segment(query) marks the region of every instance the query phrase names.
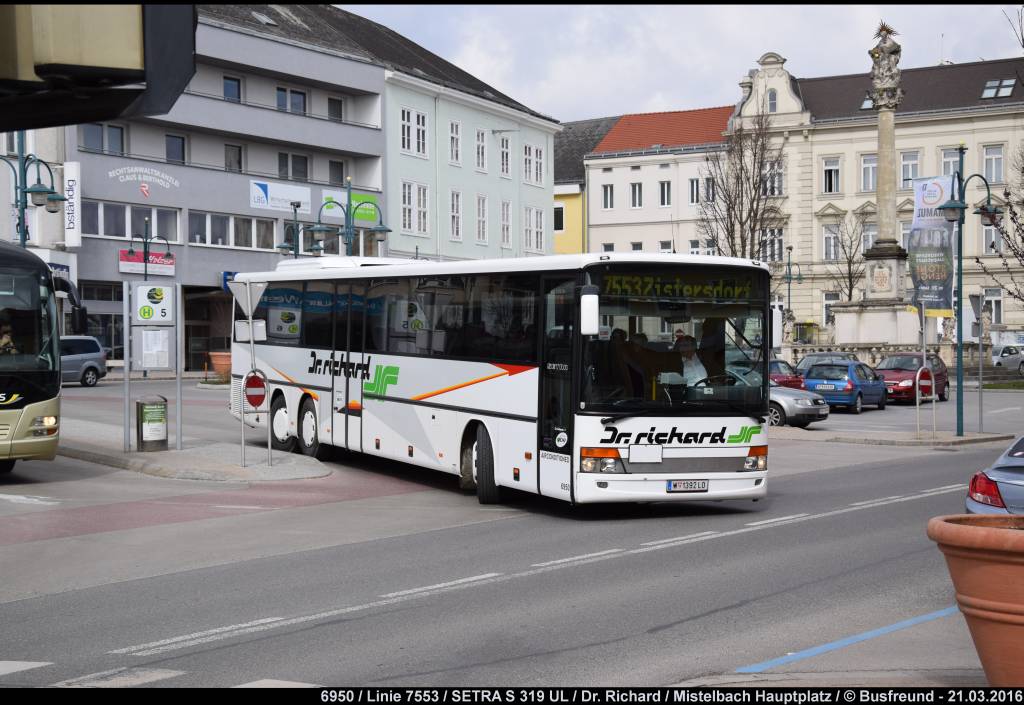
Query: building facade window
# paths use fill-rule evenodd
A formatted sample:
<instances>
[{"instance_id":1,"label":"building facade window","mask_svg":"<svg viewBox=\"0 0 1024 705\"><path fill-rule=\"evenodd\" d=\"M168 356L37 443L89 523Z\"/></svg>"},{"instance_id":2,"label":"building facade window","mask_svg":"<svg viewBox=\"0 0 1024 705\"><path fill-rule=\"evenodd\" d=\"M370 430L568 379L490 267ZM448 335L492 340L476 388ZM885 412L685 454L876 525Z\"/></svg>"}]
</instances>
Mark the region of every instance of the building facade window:
<instances>
[{"instance_id":1,"label":"building facade window","mask_svg":"<svg viewBox=\"0 0 1024 705\"><path fill-rule=\"evenodd\" d=\"M8 132L6 133L0 133L0 153L9 154L16 154L17 152L16 138L17 134L16 132Z\"/></svg>"},{"instance_id":2,"label":"building facade window","mask_svg":"<svg viewBox=\"0 0 1024 705\"><path fill-rule=\"evenodd\" d=\"M401 111L401 150L404 152L412 152L412 111L403 107Z\"/></svg>"},{"instance_id":3,"label":"building facade window","mask_svg":"<svg viewBox=\"0 0 1024 705\"><path fill-rule=\"evenodd\" d=\"M417 184L416 189L417 193L416 206L416 235L429 235L429 188L425 185Z\"/></svg>"},{"instance_id":4,"label":"building facade window","mask_svg":"<svg viewBox=\"0 0 1024 705\"><path fill-rule=\"evenodd\" d=\"M478 128L476 131L476 160L475 169L482 171L486 171L487 166L486 143L486 131Z\"/></svg>"},{"instance_id":5,"label":"building facade window","mask_svg":"<svg viewBox=\"0 0 1024 705\"><path fill-rule=\"evenodd\" d=\"M139 205L129 206L122 204L88 200L83 200L81 218L83 235L116 237L123 238L132 233L144 236L145 218L150 218L150 234L154 237L159 236L173 243L178 241L178 228L179 210Z\"/></svg>"},{"instance_id":6,"label":"building facade window","mask_svg":"<svg viewBox=\"0 0 1024 705\"><path fill-rule=\"evenodd\" d=\"M553 230L556 232L560 232L564 231L564 206L560 204L556 204L554 207L553 218Z\"/></svg>"},{"instance_id":7,"label":"building facade window","mask_svg":"<svg viewBox=\"0 0 1024 705\"><path fill-rule=\"evenodd\" d=\"M165 147L166 159L167 163L185 164L186 160L186 142L185 137L176 135L165 135Z\"/></svg>"},{"instance_id":8,"label":"building facade window","mask_svg":"<svg viewBox=\"0 0 1024 705\"><path fill-rule=\"evenodd\" d=\"M841 296L838 292L823 292L823 314L822 325L828 325L832 317L831 308L832 310L832 304L840 302Z\"/></svg>"},{"instance_id":9,"label":"building facade window","mask_svg":"<svg viewBox=\"0 0 1024 705\"><path fill-rule=\"evenodd\" d=\"M544 209L536 208L534 210L535 224L535 250L542 252L544 249Z\"/></svg>"},{"instance_id":10,"label":"building facade window","mask_svg":"<svg viewBox=\"0 0 1024 705\"><path fill-rule=\"evenodd\" d=\"M449 162L453 164L461 164L461 124L457 121L451 121L449 125L449 131L450 135L449 144L450 149L449 158Z\"/></svg>"},{"instance_id":11,"label":"building facade window","mask_svg":"<svg viewBox=\"0 0 1024 705\"><path fill-rule=\"evenodd\" d=\"M539 147L535 147L534 184L542 187L544 183L544 160L543 149Z\"/></svg>"},{"instance_id":12,"label":"building facade window","mask_svg":"<svg viewBox=\"0 0 1024 705\"><path fill-rule=\"evenodd\" d=\"M766 166L764 175L762 177L762 187L763 195L771 197L783 195L783 171L781 162L775 161ZM709 199L706 193L705 200L714 201L713 195Z\"/></svg>"},{"instance_id":13,"label":"building facade window","mask_svg":"<svg viewBox=\"0 0 1024 705\"><path fill-rule=\"evenodd\" d=\"M477 195L476 200L476 241L481 244L486 244L488 240L487 227L488 210L487 197L483 195Z\"/></svg>"},{"instance_id":14,"label":"building facade window","mask_svg":"<svg viewBox=\"0 0 1024 705\"><path fill-rule=\"evenodd\" d=\"M693 178L689 180L689 204L695 204L699 203L700 179Z\"/></svg>"},{"instance_id":15,"label":"building facade window","mask_svg":"<svg viewBox=\"0 0 1024 705\"><path fill-rule=\"evenodd\" d=\"M245 249L274 250L274 220L199 211L190 211L188 220L189 224L189 244L196 244Z\"/></svg>"},{"instance_id":16,"label":"building facade window","mask_svg":"<svg viewBox=\"0 0 1024 705\"><path fill-rule=\"evenodd\" d=\"M530 184L533 174L533 145L525 144L523 151L523 181Z\"/></svg>"},{"instance_id":17,"label":"building facade window","mask_svg":"<svg viewBox=\"0 0 1024 705\"><path fill-rule=\"evenodd\" d=\"M425 158L428 158L426 133L427 125L427 117L425 113L406 108L401 108L401 150L406 153Z\"/></svg>"},{"instance_id":18,"label":"building facade window","mask_svg":"<svg viewBox=\"0 0 1024 705\"><path fill-rule=\"evenodd\" d=\"M426 113L416 112L416 154L423 157L428 157L427 142L427 118Z\"/></svg>"},{"instance_id":19,"label":"building facade window","mask_svg":"<svg viewBox=\"0 0 1024 705\"><path fill-rule=\"evenodd\" d=\"M308 181L309 171L309 164L307 156L280 152L278 155L278 176L282 179L289 179L299 181Z\"/></svg>"},{"instance_id":20,"label":"building facade window","mask_svg":"<svg viewBox=\"0 0 1024 705\"><path fill-rule=\"evenodd\" d=\"M861 157L861 191L866 192L871 192L876 190L877 186L877 154L868 154Z\"/></svg>"},{"instance_id":21,"label":"building facade window","mask_svg":"<svg viewBox=\"0 0 1024 705\"><path fill-rule=\"evenodd\" d=\"M901 165L902 189L913 189L913 179L919 178L919 151L901 152Z\"/></svg>"},{"instance_id":22,"label":"building facade window","mask_svg":"<svg viewBox=\"0 0 1024 705\"><path fill-rule=\"evenodd\" d=\"M225 101L240 103L242 100L242 83L241 79L236 77L223 76L223 97Z\"/></svg>"},{"instance_id":23,"label":"building facade window","mask_svg":"<svg viewBox=\"0 0 1024 705\"><path fill-rule=\"evenodd\" d=\"M631 208L637 209L638 208L642 208L642 183L630 183L631 197Z\"/></svg>"},{"instance_id":24,"label":"building facade window","mask_svg":"<svg viewBox=\"0 0 1024 705\"><path fill-rule=\"evenodd\" d=\"M983 305L991 305L991 323L999 325L1003 323L1002 288L984 288L984 296Z\"/></svg>"},{"instance_id":25,"label":"building facade window","mask_svg":"<svg viewBox=\"0 0 1024 705\"><path fill-rule=\"evenodd\" d=\"M838 260L839 252L839 224L828 224L823 226L823 259L827 261L833 261Z\"/></svg>"},{"instance_id":26,"label":"building facade window","mask_svg":"<svg viewBox=\"0 0 1024 705\"><path fill-rule=\"evenodd\" d=\"M986 180L990 183L1003 183L1003 145L991 145L984 147L984 173Z\"/></svg>"},{"instance_id":27,"label":"building facade window","mask_svg":"<svg viewBox=\"0 0 1024 705\"><path fill-rule=\"evenodd\" d=\"M942 173L945 176L950 176L955 174L959 167L959 153L957 149L943 149L941 153Z\"/></svg>"},{"instance_id":28,"label":"building facade window","mask_svg":"<svg viewBox=\"0 0 1024 705\"><path fill-rule=\"evenodd\" d=\"M125 155L125 130L124 126L96 123L82 125L82 148L89 151L93 151L116 155Z\"/></svg>"},{"instance_id":29,"label":"building facade window","mask_svg":"<svg viewBox=\"0 0 1024 705\"><path fill-rule=\"evenodd\" d=\"M837 156L836 158L827 158L823 160L823 192L827 194L837 194L841 192L840 175L840 160Z\"/></svg>"},{"instance_id":30,"label":"building facade window","mask_svg":"<svg viewBox=\"0 0 1024 705\"><path fill-rule=\"evenodd\" d=\"M671 240L667 241L659 241L659 252L664 253L674 253L674 248Z\"/></svg>"},{"instance_id":31,"label":"building facade window","mask_svg":"<svg viewBox=\"0 0 1024 705\"><path fill-rule=\"evenodd\" d=\"M878 233L878 223L863 223L862 228L862 252L865 252L871 249L874 245L877 239Z\"/></svg>"},{"instance_id":32,"label":"building facade window","mask_svg":"<svg viewBox=\"0 0 1024 705\"><path fill-rule=\"evenodd\" d=\"M631 245L631 251L638 252L643 251L642 242L632 242Z\"/></svg>"},{"instance_id":33,"label":"building facade window","mask_svg":"<svg viewBox=\"0 0 1024 705\"><path fill-rule=\"evenodd\" d=\"M908 221L903 221L900 223L901 231L901 237L902 247L906 250L908 250L910 241L911 227L912 223Z\"/></svg>"},{"instance_id":34,"label":"building facade window","mask_svg":"<svg viewBox=\"0 0 1024 705\"><path fill-rule=\"evenodd\" d=\"M409 233L413 233L414 195L415 184L403 180L401 183L401 192L402 196L401 203L401 228L403 232Z\"/></svg>"},{"instance_id":35,"label":"building facade window","mask_svg":"<svg viewBox=\"0 0 1024 705\"><path fill-rule=\"evenodd\" d=\"M225 170L228 171L240 173L244 170L243 163L243 147L239 145L235 145L225 144Z\"/></svg>"},{"instance_id":36,"label":"building facade window","mask_svg":"<svg viewBox=\"0 0 1024 705\"><path fill-rule=\"evenodd\" d=\"M607 184L602 186L603 208L605 210L611 210L614 206L614 185Z\"/></svg>"},{"instance_id":37,"label":"building facade window","mask_svg":"<svg viewBox=\"0 0 1024 705\"><path fill-rule=\"evenodd\" d=\"M713 177L706 177L704 180L704 202L715 202L715 182ZM781 190L778 193L769 192L767 195L781 195ZM778 186L781 189L781 184Z\"/></svg>"},{"instance_id":38,"label":"building facade window","mask_svg":"<svg viewBox=\"0 0 1024 705\"><path fill-rule=\"evenodd\" d=\"M987 80L981 96L982 99L988 99L1000 97L1007 97L1011 96L1015 83L1016 79L1011 78L1007 79Z\"/></svg>"},{"instance_id":39,"label":"building facade window","mask_svg":"<svg viewBox=\"0 0 1024 705\"><path fill-rule=\"evenodd\" d=\"M501 243L502 247L511 247L511 202L506 200L501 202Z\"/></svg>"},{"instance_id":40,"label":"building facade window","mask_svg":"<svg viewBox=\"0 0 1024 705\"><path fill-rule=\"evenodd\" d=\"M450 193L450 238L454 241L462 241L462 205L461 192L453 189Z\"/></svg>"},{"instance_id":41,"label":"building facade window","mask_svg":"<svg viewBox=\"0 0 1024 705\"><path fill-rule=\"evenodd\" d=\"M769 89L767 92L767 105L769 113L777 113L777 91L774 89Z\"/></svg>"},{"instance_id":42,"label":"building facade window","mask_svg":"<svg viewBox=\"0 0 1024 705\"><path fill-rule=\"evenodd\" d=\"M762 231L762 250L761 257L762 261L771 262L781 262L783 259L783 228L767 228Z\"/></svg>"},{"instance_id":43,"label":"building facade window","mask_svg":"<svg viewBox=\"0 0 1024 705\"><path fill-rule=\"evenodd\" d=\"M1002 236L997 227L989 226L983 227L983 246L982 255L988 255L1001 254L1003 251L1003 243Z\"/></svg>"},{"instance_id":44,"label":"building facade window","mask_svg":"<svg viewBox=\"0 0 1024 705\"><path fill-rule=\"evenodd\" d=\"M281 87L276 88L276 106L278 110L288 112L305 115L307 111L307 92Z\"/></svg>"},{"instance_id":45,"label":"building facade window","mask_svg":"<svg viewBox=\"0 0 1024 705\"><path fill-rule=\"evenodd\" d=\"M333 185L343 185L345 182L345 164L343 161L329 160L329 182Z\"/></svg>"},{"instance_id":46,"label":"building facade window","mask_svg":"<svg viewBox=\"0 0 1024 705\"><path fill-rule=\"evenodd\" d=\"M509 137L501 137L500 142L501 176L506 177L511 177L511 142Z\"/></svg>"},{"instance_id":47,"label":"building facade window","mask_svg":"<svg viewBox=\"0 0 1024 705\"><path fill-rule=\"evenodd\" d=\"M345 113L344 108L344 101L342 98L334 97L329 97L327 101L328 109L328 119L337 122L343 122Z\"/></svg>"},{"instance_id":48,"label":"building facade window","mask_svg":"<svg viewBox=\"0 0 1024 705\"><path fill-rule=\"evenodd\" d=\"M671 205L671 181L659 181L660 201L660 207L667 207Z\"/></svg>"},{"instance_id":49,"label":"building facade window","mask_svg":"<svg viewBox=\"0 0 1024 705\"><path fill-rule=\"evenodd\" d=\"M613 252L614 250L614 244L612 243L603 243L602 246L602 251L605 252Z\"/></svg>"}]
</instances>

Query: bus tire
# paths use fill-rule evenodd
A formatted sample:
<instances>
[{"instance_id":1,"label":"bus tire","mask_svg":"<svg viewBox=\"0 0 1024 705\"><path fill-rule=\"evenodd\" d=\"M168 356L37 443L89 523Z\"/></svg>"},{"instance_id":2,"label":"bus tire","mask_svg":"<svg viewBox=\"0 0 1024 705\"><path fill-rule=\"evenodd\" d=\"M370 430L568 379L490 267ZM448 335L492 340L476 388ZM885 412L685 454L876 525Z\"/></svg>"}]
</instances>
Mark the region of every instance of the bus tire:
<instances>
[{"instance_id":1,"label":"bus tire","mask_svg":"<svg viewBox=\"0 0 1024 705\"><path fill-rule=\"evenodd\" d=\"M327 446L319 442L317 428L317 418L315 404L309 396L303 400L300 410L298 426L298 447L304 455L320 460L326 459L327 454Z\"/></svg>"},{"instance_id":2,"label":"bus tire","mask_svg":"<svg viewBox=\"0 0 1024 705\"><path fill-rule=\"evenodd\" d=\"M477 426L476 447L476 474L477 496L480 504L494 504L500 502L501 498L500 488L496 484L494 478L494 464L493 449L485 425L481 424Z\"/></svg>"},{"instance_id":3,"label":"bus tire","mask_svg":"<svg viewBox=\"0 0 1024 705\"><path fill-rule=\"evenodd\" d=\"M272 429L271 436L273 449L285 452L294 452L296 444L296 438L288 434L287 405L283 394L279 394L273 399L269 421Z\"/></svg>"},{"instance_id":4,"label":"bus tire","mask_svg":"<svg viewBox=\"0 0 1024 705\"><path fill-rule=\"evenodd\" d=\"M474 476L474 461L473 454L476 436L476 429L474 424L464 432L463 437L460 464L459 486L461 490L475 493L477 485Z\"/></svg>"},{"instance_id":5,"label":"bus tire","mask_svg":"<svg viewBox=\"0 0 1024 705\"><path fill-rule=\"evenodd\" d=\"M11 460L0 460L0 475L5 474L12 472L16 462L16 460Z\"/></svg>"}]
</instances>

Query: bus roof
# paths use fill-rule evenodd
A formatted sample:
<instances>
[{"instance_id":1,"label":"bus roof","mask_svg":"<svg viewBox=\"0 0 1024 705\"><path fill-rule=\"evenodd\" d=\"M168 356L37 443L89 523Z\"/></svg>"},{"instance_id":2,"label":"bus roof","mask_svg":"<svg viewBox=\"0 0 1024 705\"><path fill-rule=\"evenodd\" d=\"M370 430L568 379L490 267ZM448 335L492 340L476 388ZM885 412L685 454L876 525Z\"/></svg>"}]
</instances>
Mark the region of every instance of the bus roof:
<instances>
[{"instance_id":1,"label":"bus roof","mask_svg":"<svg viewBox=\"0 0 1024 705\"><path fill-rule=\"evenodd\" d=\"M39 272L50 273L50 268L40 257L30 250L21 247L8 242L0 241L0 265L12 265L16 267L30 269Z\"/></svg>"},{"instance_id":2,"label":"bus roof","mask_svg":"<svg viewBox=\"0 0 1024 705\"><path fill-rule=\"evenodd\" d=\"M399 276L428 276L512 272L578 270L588 266L606 263L689 264L759 268L768 271L767 265L754 260L704 255L687 255L660 253L591 253L585 254L540 256L516 258L448 261L441 262L409 259L352 257L327 257L286 260L280 263L275 271L237 273L234 281L277 281L315 279L336 279Z\"/></svg>"}]
</instances>

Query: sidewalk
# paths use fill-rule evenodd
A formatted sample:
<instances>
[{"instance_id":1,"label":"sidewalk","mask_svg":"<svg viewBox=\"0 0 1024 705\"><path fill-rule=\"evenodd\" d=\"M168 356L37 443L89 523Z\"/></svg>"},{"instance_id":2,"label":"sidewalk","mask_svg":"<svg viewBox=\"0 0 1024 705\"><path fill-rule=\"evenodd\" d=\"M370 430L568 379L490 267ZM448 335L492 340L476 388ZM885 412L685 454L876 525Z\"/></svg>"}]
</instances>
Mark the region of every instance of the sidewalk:
<instances>
[{"instance_id":1,"label":"sidewalk","mask_svg":"<svg viewBox=\"0 0 1024 705\"><path fill-rule=\"evenodd\" d=\"M851 687L984 687L987 682L963 616L956 607L946 614L901 629L898 625L881 625L873 632L862 632L837 641L789 654L782 652L773 661L738 668L736 672L702 677L676 684L681 687L713 686L718 687L821 687L828 686ZM885 634L887 626L895 629ZM787 661L777 666L772 662Z\"/></svg>"},{"instance_id":2,"label":"sidewalk","mask_svg":"<svg viewBox=\"0 0 1024 705\"><path fill-rule=\"evenodd\" d=\"M832 442L871 445L918 446L957 446L998 441L1002 442L1015 439L1015 434L984 433L968 432L959 438L953 431L938 431L933 438L931 431L922 431L919 438L916 432L888 431L874 431L870 436L856 435L849 432L812 425L806 428L800 428L789 426L769 427L769 439Z\"/></svg>"},{"instance_id":3,"label":"sidewalk","mask_svg":"<svg viewBox=\"0 0 1024 705\"><path fill-rule=\"evenodd\" d=\"M232 442L213 443L185 435L183 439L184 449L153 452L123 452L123 427L119 424L111 424L64 417L61 421L61 434L58 455L161 477L191 480L259 482L317 478L331 474L331 468L312 458L296 453L273 452L273 467L267 467L266 443L257 441L253 432L246 449L246 468L240 467L240 438ZM175 441L174 433L169 430L169 448L174 448ZM132 446L134 450L135 442L133 429Z\"/></svg>"}]
</instances>

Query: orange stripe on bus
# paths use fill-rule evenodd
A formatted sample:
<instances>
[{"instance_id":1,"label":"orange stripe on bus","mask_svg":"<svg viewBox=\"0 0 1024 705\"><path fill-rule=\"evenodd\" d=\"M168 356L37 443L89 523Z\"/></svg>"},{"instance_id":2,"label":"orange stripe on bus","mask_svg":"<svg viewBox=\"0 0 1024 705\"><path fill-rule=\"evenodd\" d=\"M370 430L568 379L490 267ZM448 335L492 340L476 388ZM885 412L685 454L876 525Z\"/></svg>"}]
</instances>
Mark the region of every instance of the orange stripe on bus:
<instances>
[{"instance_id":1,"label":"orange stripe on bus","mask_svg":"<svg viewBox=\"0 0 1024 705\"><path fill-rule=\"evenodd\" d=\"M508 371L506 371L493 375L463 383L420 395L412 397L411 400L416 401L423 400L435 396L470 386L499 377L503 377L508 375Z\"/></svg>"},{"instance_id":2,"label":"orange stripe on bus","mask_svg":"<svg viewBox=\"0 0 1024 705\"><path fill-rule=\"evenodd\" d=\"M289 376L276 368L271 367L274 370L288 381L292 383L297 385L302 391L310 395L315 401L319 401L319 396L313 391L302 386L297 383L295 379Z\"/></svg>"}]
</instances>

